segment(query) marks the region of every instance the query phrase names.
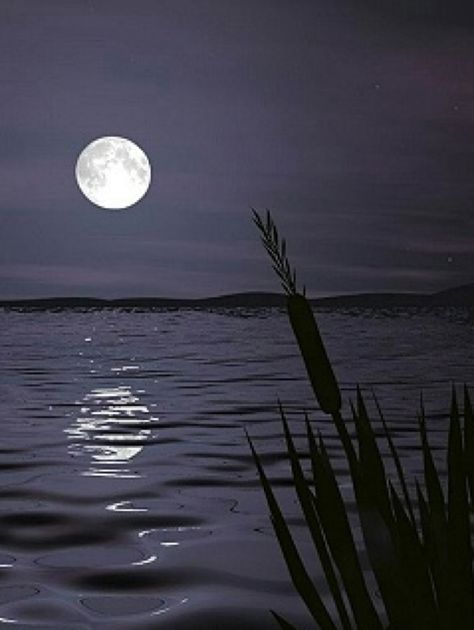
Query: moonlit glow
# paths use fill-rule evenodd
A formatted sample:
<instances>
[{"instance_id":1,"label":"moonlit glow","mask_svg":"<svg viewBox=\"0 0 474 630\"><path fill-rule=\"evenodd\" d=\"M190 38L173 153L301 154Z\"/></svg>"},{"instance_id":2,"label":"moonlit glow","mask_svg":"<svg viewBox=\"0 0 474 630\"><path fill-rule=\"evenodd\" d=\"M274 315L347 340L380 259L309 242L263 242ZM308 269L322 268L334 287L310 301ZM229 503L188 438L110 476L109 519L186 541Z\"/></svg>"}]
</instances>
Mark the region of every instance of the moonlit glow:
<instances>
[{"instance_id":1,"label":"moonlit glow","mask_svg":"<svg viewBox=\"0 0 474 630\"><path fill-rule=\"evenodd\" d=\"M125 138L114 136L109 136L96 139L85 147L78 158L75 172L77 184L84 195L93 203L100 207L107 209L123 209L133 205L143 198L149 187L151 180L151 169L149 161L143 150L131 141Z\"/></svg>"},{"instance_id":2,"label":"moonlit glow","mask_svg":"<svg viewBox=\"0 0 474 630\"><path fill-rule=\"evenodd\" d=\"M70 440L69 451L74 457L86 458L88 462L87 470L80 472L82 476L94 476L118 478L137 478L138 474L129 471L127 464L142 452L153 431L145 425L154 421L149 415L148 406L140 404L139 398L129 386L121 385L116 387L96 388L87 393L81 401L79 416L75 418L72 424L64 429ZM119 511L142 511L146 508L128 507L125 502L112 504L108 509Z\"/></svg>"}]
</instances>

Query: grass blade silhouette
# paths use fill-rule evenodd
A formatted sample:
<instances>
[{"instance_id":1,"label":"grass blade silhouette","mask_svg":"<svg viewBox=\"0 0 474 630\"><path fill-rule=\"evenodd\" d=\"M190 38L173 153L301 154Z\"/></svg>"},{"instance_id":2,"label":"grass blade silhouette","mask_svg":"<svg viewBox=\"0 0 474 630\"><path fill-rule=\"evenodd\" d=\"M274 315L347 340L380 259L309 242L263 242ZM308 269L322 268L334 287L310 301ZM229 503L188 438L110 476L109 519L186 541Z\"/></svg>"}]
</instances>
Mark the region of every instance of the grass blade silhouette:
<instances>
[{"instance_id":1,"label":"grass blade silhouette","mask_svg":"<svg viewBox=\"0 0 474 630\"><path fill-rule=\"evenodd\" d=\"M447 525L448 547L450 606L450 618L452 625L461 630L473 629L473 609L472 605L473 592L472 556L470 534L469 508L467 492L467 478L465 468L461 429L456 394L453 387L450 420L448 454L448 521Z\"/></svg>"},{"instance_id":2,"label":"grass blade silhouette","mask_svg":"<svg viewBox=\"0 0 474 630\"><path fill-rule=\"evenodd\" d=\"M344 502L322 438L320 436L318 448L311 429L309 422L307 426L316 494L316 508L332 555L337 566L349 600L357 627L361 630L381 629L382 627L375 608L369 594L361 566Z\"/></svg>"},{"instance_id":3,"label":"grass blade silhouette","mask_svg":"<svg viewBox=\"0 0 474 630\"><path fill-rule=\"evenodd\" d=\"M474 501L474 416L469 391L466 385L464 385L464 444L465 458L466 472L468 479L471 505Z\"/></svg>"},{"instance_id":4,"label":"grass blade silhouette","mask_svg":"<svg viewBox=\"0 0 474 630\"><path fill-rule=\"evenodd\" d=\"M364 400L360 388L357 386L357 411L353 410L353 415L357 433L357 439L359 446L359 460L362 474L364 477L366 486L369 488L389 529L393 531L394 523L389 494L385 469L376 440L374 432L370 424Z\"/></svg>"},{"instance_id":5,"label":"grass blade silhouette","mask_svg":"<svg viewBox=\"0 0 474 630\"><path fill-rule=\"evenodd\" d=\"M322 630L337 630L322 600L307 572L279 506L250 438L247 433L247 438L256 464L261 483L265 493L271 516L272 524L294 585L314 619L319 625Z\"/></svg>"},{"instance_id":6,"label":"grass blade silhouette","mask_svg":"<svg viewBox=\"0 0 474 630\"><path fill-rule=\"evenodd\" d=\"M396 519L399 554L402 571L402 578L407 592L416 603L415 607L411 608L412 618L410 622L413 628L428 628L432 630L439 630L439 613L431 579L429 564L417 531L406 512L401 500L392 484L390 482L390 490Z\"/></svg>"},{"instance_id":7,"label":"grass blade silhouette","mask_svg":"<svg viewBox=\"0 0 474 630\"><path fill-rule=\"evenodd\" d=\"M272 610L270 610L271 613L279 625L281 629L282 630L298 630L292 624Z\"/></svg>"},{"instance_id":8,"label":"grass blade silhouette","mask_svg":"<svg viewBox=\"0 0 474 630\"><path fill-rule=\"evenodd\" d=\"M286 253L286 243L280 236L268 211L265 222L254 210L254 220L261 233L263 242L286 293L289 319L319 407L332 418L346 458L371 573L378 584L383 604L376 608L368 590L348 515L349 508L344 502L322 437L316 440L306 413L305 420L312 475L311 482L307 480L284 411L279 405L294 487L343 630L378 630L385 628L385 613L391 630L466 630L474 628L474 607L473 548L470 526L474 495L474 418L468 389L464 386L464 423L462 427L454 390L451 407L447 454L447 493L446 498L429 442L423 400L418 417L423 467L423 486L416 480L416 501L411 498L401 460L377 400L376 404L401 490L401 495L387 476L384 459L361 392L358 387L356 407L352 406L355 431L354 444L342 415L340 390L327 354L309 301L297 291L295 273L291 269ZM277 537L295 586L321 628L335 626L328 610L306 572L303 563L258 457L250 443ZM294 630L290 623L272 612L282 630Z\"/></svg>"},{"instance_id":9,"label":"grass blade silhouette","mask_svg":"<svg viewBox=\"0 0 474 630\"><path fill-rule=\"evenodd\" d=\"M399 456L394 444L391 434L389 430L382 410L377 397L373 395L374 400L380 420L384 430L384 434L390 449L391 456L396 468L397 474L402 491L406 507L408 511L413 527L416 527L416 521L412 502L410 497L406 480Z\"/></svg>"},{"instance_id":10,"label":"grass blade silhouette","mask_svg":"<svg viewBox=\"0 0 474 630\"><path fill-rule=\"evenodd\" d=\"M314 497L305 478L293 441L284 412L280 404L279 407L283 426L286 443L290 461L295 488L309 531L317 552L331 593L335 603L343 630L351 630L352 628L331 558L329 554L315 505Z\"/></svg>"}]
</instances>

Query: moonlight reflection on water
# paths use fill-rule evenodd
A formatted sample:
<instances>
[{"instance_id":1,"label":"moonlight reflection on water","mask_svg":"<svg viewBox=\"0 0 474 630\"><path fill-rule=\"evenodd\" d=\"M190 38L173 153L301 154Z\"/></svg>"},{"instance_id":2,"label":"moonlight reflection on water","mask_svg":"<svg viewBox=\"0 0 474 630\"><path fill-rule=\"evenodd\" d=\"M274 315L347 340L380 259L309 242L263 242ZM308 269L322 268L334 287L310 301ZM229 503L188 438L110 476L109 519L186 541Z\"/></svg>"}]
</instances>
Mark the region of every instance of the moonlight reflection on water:
<instances>
[{"instance_id":1,"label":"moonlight reflection on water","mask_svg":"<svg viewBox=\"0 0 474 630\"><path fill-rule=\"evenodd\" d=\"M329 420L314 409L314 398L284 312L265 309L258 311L190 311L123 312L119 310L21 313L0 311L0 356L2 416L2 480L0 502L0 616L27 627L45 627L185 630L228 626L235 619L248 629L274 630L269 608L276 609L302 630L312 627L293 588L275 539L244 432L245 426L258 445L287 515L298 519L294 496L288 487L289 473L276 401L282 399L295 434L304 433L301 409L306 408L331 448L331 456L340 457ZM415 411L423 388L433 444L442 448L445 443L445 417L451 382L474 382L473 312L351 312L318 312L318 320L342 388L345 405L358 382L365 392L376 390L410 476L419 476L419 443ZM303 555L313 551L295 519L294 533Z\"/></svg>"},{"instance_id":2,"label":"moonlight reflection on water","mask_svg":"<svg viewBox=\"0 0 474 630\"><path fill-rule=\"evenodd\" d=\"M85 457L91 459L91 465L80 474L84 476L96 476L120 478L134 478L140 476L126 467L143 449L152 432L147 426L147 422L156 422L157 418L150 417L148 407L140 403L139 395L133 392L131 386L122 386L93 389L82 398L81 414L65 432L70 439L69 452L76 457Z\"/></svg>"}]
</instances>

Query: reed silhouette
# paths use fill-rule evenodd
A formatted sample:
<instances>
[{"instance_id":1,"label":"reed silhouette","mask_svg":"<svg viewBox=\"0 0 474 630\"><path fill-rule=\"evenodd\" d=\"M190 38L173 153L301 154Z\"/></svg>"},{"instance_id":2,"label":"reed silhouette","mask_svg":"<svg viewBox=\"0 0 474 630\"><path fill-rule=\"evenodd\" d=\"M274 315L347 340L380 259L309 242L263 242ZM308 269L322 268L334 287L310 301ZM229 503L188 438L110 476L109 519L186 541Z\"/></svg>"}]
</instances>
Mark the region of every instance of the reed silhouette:
<instances>
[{"instance_id":1,"label":"reed silhouette","mask_svg":"<svg viewBox=\"0 0 474 630\"><path fill-rule=\"evenodd\" d=\"M459 406L455 387L452 392L446 453L446 476L439 473L430 444L423 401L417 414L423 478L410 483L377 399L376 408L395 478L391 479L361 390L357 387L355 404L351 402L350 422L342 417L340 390L305 292L298 293L295 274L288 261L285 241L279 238L278 231L269 211L264 219L254 210L254 220L287 296L288 315L317 401L322 411L332 417L345 457L352 484L362 538L362 549L356 547L354 525L349 520L349 506L344 502L324 440L320 434L316 436L306 414L305 418L307 453L297 451L283 407L279 408L294 487L314 549L325 577L332 604L322 596L307 569L251 439L247 436L268 505L272 524L294 585L320 630L472 630L474 626L473 544L470 523L474 502L474 417L468 388L464 385L462 414ZM271 611L282 630L296 630L290 621ZM363 571L361 561L362 552L368 558L369 570ZM304 471L303 458L308 454L312 469ZM375 583L381 596L376 599L369 585Z\"/></svg>"}]
</instances>

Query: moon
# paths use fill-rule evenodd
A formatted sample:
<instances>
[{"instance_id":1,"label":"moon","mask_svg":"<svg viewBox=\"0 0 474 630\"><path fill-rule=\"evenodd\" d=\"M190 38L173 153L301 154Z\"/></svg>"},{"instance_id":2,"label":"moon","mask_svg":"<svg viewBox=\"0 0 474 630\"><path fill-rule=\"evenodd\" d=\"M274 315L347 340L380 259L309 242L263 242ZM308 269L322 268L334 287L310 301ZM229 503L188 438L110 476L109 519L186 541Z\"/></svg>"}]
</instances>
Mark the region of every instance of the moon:
<instances>
[{"instance_id":1,"label":"moon","mask_svg":"<svg viewBox=\"0 0 474 630\"><path fill-rule=\"evenodd\" d=\"M78 187L88 200L101 208L117 210L127 208L135 204L143 198L149 188L151 180L151 170L150 163L146 154L138 145L126 138L115 136L106 136L95 139L84 148L77 160L75 174Z\"/></svg>"}]
</instances>

